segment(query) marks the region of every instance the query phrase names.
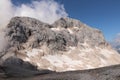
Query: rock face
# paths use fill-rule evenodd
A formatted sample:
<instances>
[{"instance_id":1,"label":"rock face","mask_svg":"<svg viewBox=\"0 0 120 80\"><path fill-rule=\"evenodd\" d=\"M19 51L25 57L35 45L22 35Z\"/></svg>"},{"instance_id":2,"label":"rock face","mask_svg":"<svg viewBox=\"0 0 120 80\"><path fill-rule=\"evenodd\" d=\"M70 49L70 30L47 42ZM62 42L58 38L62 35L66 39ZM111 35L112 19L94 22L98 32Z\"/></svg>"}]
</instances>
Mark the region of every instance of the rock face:
<instances>
[{"instance_id":1,"label":"rock face","mask_svg":"<svg viewBox=\"0 0 120 80\"><path fill-rule=\"evenodd\" d=\"M23 61L23 60L16 57L11 57L7 58L3 63L1 67L0 65L0 77L4 77L2 76L7 77L29 77L33 76L42 75L53 73L52 71L46 70L38 70L36 66L33 65L28 62Z\"/></svg>"},{"instance_id":2,"label":"rock face","mask_svg":"<svg viewBox=\"0 0 120 80\"><path fill-rule=\"evenodd\" d=\"M112 65L119 64L120 64L120 55L110 47L110 46L105 40L103 34L102 36L102 32L97 29L92 28L84 24L77 20L69 18L62 18L57 21L53 24L51 25L44 23L32 18L26 17L15 17L13 18L12 18L6 29L6 39L7 37L9 43L5 51L0 54L2 54L1 59L1 63L5 61L8 57L14 56L21 59L25 61L27 61L34 65L39 69L47 69L55 71L62 71L77 70L90 69L95 68Z\"/></svg>"}]
</instances>

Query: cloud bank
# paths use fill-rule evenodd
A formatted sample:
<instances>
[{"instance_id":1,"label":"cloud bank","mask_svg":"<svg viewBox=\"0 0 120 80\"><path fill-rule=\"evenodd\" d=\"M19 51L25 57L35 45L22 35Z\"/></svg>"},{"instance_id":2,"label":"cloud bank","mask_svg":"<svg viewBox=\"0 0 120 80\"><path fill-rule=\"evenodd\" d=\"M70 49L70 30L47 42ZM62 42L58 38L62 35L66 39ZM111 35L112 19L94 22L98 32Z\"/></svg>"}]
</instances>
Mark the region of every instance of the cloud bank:
<instances>
[{"instance_id":1,"label":"cloud bank","mask_svg":"<svg viewBox=\"0 0 120 80\"><path fill-rule=\"evenodd\" d=\"M11 0L1 0L0 3L0 18L2 18L2 20L0 20L0 26L5 25L12 17L17 16L23 16L32 17L40 20L46 23L52 24L53 22L62 17L67 17L68 15L65 10L63 5L58 3L53 0L48 0L32 1L31 3L27 4L21 4L20 6L16 6L13 4L12 4Z\"/></svg>"},{"instance_id":2,"label":"cloud bank","mask_svg":"<svg viewBox=\"0 0 120 80\"><path fill-rule=\"evenodd\" d=\"M40 0L34 1L34 0L30 3L26 4L22 4L18 6L14 5L11 0L0 0L0 19L1 17L0 22L0 37L1 35L0 41L0 45L4 46L5 44L6 46L6 40L4 38L4 34L3 30L5 27L9 22L12 17L19 16L30 17L35 18L43 22L51 24L58 19L62 17L67 17L68 15L65 10L64 6L63 5L58 3L53 0ZM0 52L1 50L4 47L0 47Z\"/></svg>"},{"instance_id":3,"label":"cloud bank","mask_svg":"<svg viewBox=\"0 0 120 80\"><path fill-rule=\"evenodd\" d=\"M32 1L32 3L30 4L23 4L19 7L16 8L16 11L15 16L26 16L35 18L47 23L51 24L52 23L58 19L62 17L66 17L67 15L66 10L65 12L64 6L59 4L53 0L41 0L39 1Z\"/></svg>"},{"instance_id":4,"label":"cloud bank","mask_svg":"<svg viewBox=\"0 0 120 80\"><path fill-rule=\"evenodd\" d=\"M5 26L9 21L13 15L14 10L13 12L14 9L12 5L13 5L10 0L0 0L0 19L1 17L0 22L0 28L6 27Z\"/></svg>"}]
</instances>

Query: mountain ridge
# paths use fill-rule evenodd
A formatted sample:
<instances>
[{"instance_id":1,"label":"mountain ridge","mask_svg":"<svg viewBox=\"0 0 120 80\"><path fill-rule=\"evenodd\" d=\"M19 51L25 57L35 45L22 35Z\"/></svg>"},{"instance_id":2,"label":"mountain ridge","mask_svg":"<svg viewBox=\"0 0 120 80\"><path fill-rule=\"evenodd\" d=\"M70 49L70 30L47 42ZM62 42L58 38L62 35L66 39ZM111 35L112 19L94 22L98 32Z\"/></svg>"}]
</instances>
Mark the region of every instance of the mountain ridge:
<instances>
[{"instance_id":1,"label":"mountain ridge","mask_svg":"<svg viewBox=\"0 0 120 80\"><path fill-rule=\"evenodd\" d=\"M2 52L3 56L1 57L1 61L3 61L3 62L8 58L12 56L15 57L22 59L24 61L28 61L39 69L48 69L50 70L59 72L73 70L81 70L90 69L107 66L113 65L120 64L120 58L119 60L120 55L115 51L112 49L110 45L106 42L102 33L102 32L97 29L92 28L84 24L77 20L69 18L62 18L57 21L51 25L42 22L36 19L27 17L13 17L10 22L6 28L6 36L5 36L8 40L8 45L5 52Z\"/></svg>"}]
</instances>

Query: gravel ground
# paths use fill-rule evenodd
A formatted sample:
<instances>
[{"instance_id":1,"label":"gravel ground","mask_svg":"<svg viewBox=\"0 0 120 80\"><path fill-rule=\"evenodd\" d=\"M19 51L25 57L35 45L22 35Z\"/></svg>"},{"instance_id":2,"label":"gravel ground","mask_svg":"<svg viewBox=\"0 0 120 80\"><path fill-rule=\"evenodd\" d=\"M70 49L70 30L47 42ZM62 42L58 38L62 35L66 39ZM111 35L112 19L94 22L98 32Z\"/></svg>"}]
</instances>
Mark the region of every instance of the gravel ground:
<instances>
[{"instance_id":1,"label":"gravel ground","mask_svg":"<svg viewBox=\"0 0 120 80\"><path fill-rule=\"evenodd\" d=\"M17 77L19 76L15 77L9 77L5 75L4 74L1 70L0 73L1 71L0 76L1 77L0 80L120 80L120 65L116 65L114 66L113 66L101 68L89 70L74 71L63 72L59 73L53 72L45 74L35 75L33 75L29 77Z\"/></svg>"}]
</instances>

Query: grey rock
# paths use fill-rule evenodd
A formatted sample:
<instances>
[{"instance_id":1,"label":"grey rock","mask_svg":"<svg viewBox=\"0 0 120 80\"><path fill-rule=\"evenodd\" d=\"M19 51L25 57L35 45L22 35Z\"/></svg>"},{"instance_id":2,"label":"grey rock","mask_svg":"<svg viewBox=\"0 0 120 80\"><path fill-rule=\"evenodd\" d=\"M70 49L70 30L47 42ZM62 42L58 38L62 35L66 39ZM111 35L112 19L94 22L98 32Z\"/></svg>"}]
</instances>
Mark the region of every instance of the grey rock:
<instances>
[{"instance_id":1,"label":"grey rock","mask_svg":"<svg viewBox=\"0 0 120 80\"><path fill-rule=\"evenodd\" d=\"M36 66L33 65L28 62L24 62L22 59L15 57L10 57L6 59L0 67L0 71L2 71L0 73L4 73L7 77L28 77L37 75L41 75L45 74L52 73L52 71L46 70L38 70Z\"/></svg>"},{"instance_id":2,"label":"grey rock","mask_svg":"<svg viewBox=\"0 0 120 80\"><path fill-rule=\"evenodd\" d=\"M78 20L77 20L70 18L62 18L60 19L57 21L56 20L54 24L53 22L53 26L56 27L68 28L76 26L74 27L80 27L78 28L83 27L83 23L82 23Z\"/></svg>"},{"instance_id":3,"label":"grey rock","mask_svg":"<svg viewBox=\"0 0 120 80\"><path fill-rule=\"evenodd\" d=\"M92 46L97 46L101 45L106 46L106 44L108 44L105 40L103 35L101 31L97 29L93 28L90 27L85 24L84 24L81 22L77 20L69 18L61 18L61 19L57 21L52 25L55 27L69 28L78 27L79 29L78 30L74 30L74 34L77 38L77 41L80 43L84 43L85 41Z\"/></svg>"},{"instance_id":4,"label":"grey rock","mask_svg":"<svg viewBox=\"0 0 120 80\"><path fill-rule=\"evenodd\" d=\"M97 30L98 29L91 28L88 26L80 22L80 21L69 18L62 18L54 23L55 24L49 25L32 18L24 17L15 17L14 19L13 17L7 27L6 34L10 43L9 45L11 46L15 46L19 49L22 49L23 46L22 45L26 43L26 44L30 44L27 46L33 48L38 47L44 44L45 43L47 44L48 48L52 49L50 50L55 50L62 51L66 50L66 46L77 46L78 44L86 42L93 47L98 46L102 46L106 47L107 42L105 40L103 35L101 31ZM74 34L70 34L68 30L66 29L70 28L74 28L72 27L76 27L80 28L76 31L77 30L73 30ZM57 32L50 29L52 28L64 28L64 29ZM24 48L26 48L25 46Z\"/></svg>"}]
</instances>

